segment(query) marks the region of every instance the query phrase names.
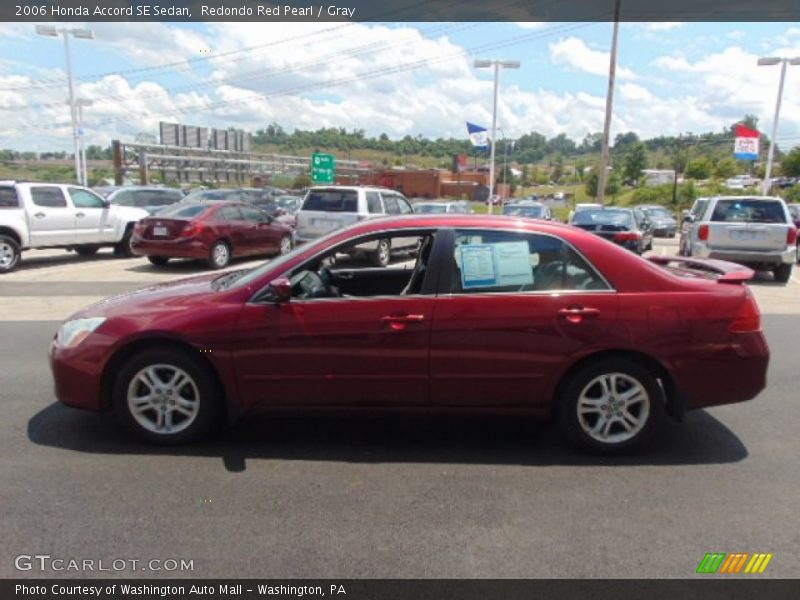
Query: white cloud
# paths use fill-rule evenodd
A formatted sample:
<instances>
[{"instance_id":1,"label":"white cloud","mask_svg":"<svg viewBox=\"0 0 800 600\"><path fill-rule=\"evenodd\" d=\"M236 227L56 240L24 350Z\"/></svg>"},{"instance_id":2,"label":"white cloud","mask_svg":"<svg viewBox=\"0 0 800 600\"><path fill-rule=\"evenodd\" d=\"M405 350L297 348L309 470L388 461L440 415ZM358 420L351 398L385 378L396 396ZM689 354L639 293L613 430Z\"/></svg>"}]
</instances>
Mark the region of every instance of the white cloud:
<instances>
[{"instance_id":1,"label":"white cloud","mask_svg":"<svg viewBox=\"0 0 800 600\"><path fill-rule=\"evenodd\" d=\"M550 44L549 48L551 60L558 65L562 65L574 70L600 76L608 76L610 53L592 49L582 39L575 37L569 37ZM633 79L637 76L631 69L617 65L617 76L623 79Z\"/></svg>"},{"instance_id":2,"label":"white cloud","mask_svg":"<svg viewBox=\"0 0 800 600\"><path fill-rule=\"evenodd\" d=\"M654 22L650 23L644 23L640 25L647 31L652 32L657 32L668 31L676 29L683 27L686 24L682 22Z\"/></svg>"},{"instance_id":3,"label":"white cloud","mask_svg":"<svg viewBox=\"0 0 800 600\"><path fill-rule=\"evenodd\" d=\"M547 22L515 22L516 25L524 29L533 30L540 29L547 25Z\"/></svg>"}]
</instances>

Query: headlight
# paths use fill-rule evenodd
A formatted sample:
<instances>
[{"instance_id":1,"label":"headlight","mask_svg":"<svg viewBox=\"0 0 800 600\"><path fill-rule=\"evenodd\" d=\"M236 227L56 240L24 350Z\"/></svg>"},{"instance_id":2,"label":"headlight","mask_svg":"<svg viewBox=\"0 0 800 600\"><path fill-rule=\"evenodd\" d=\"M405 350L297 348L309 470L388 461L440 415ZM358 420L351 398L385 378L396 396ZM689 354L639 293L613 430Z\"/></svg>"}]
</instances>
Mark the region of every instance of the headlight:
<instances>
[{"instance_id":1,"label":"headlight","mask_svg":"<svg viewBox=\"0 0 800 600\"><path fill-rule=\"evenodd\" d=\"M91 333L97 329L107 319L104 317L97 317L93 318L85 318L68 321L63 324L58 331L56 341L59 346L63 348L71 348L76 347Z\"/></svg>"}]
</instances>

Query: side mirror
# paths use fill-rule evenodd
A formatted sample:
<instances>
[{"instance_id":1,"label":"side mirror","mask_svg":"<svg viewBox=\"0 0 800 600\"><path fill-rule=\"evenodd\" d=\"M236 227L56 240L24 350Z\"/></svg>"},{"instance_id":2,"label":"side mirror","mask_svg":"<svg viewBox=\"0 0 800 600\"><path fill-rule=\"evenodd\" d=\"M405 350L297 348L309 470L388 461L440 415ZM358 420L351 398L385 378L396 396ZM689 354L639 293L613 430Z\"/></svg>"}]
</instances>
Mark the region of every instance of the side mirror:
<instances>
[{"instance_id":1,"label":"side mirror","mask_svg":"<svg viewBox=\"0 0 800 600\"><path fill-rule=\"evenodd\" d=\"M269 291L271 292L272 300L278 303L288 303L291 298L291 281L287 278L278 278L269 283Z\"/></svg>"},{"instance_id":2,"label":"side mirror","mask_svg":"<svg viewBox=\"0 0 800 600\"><path fill-rule=\"evenodd\" d=\"M693 215L689 214L688 214L684 216L684 222L691 223L693 223L695 219Z\"/></svg>"}]
</instances>

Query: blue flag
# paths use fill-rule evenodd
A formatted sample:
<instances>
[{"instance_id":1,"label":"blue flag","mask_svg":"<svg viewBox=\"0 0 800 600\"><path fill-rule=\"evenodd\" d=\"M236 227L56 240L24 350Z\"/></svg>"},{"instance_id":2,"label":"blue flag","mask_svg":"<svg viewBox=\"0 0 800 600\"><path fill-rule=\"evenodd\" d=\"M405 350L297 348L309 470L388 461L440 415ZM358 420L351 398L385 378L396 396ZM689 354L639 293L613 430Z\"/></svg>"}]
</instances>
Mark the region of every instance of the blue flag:
<instances>
[{"instance_id":1,"label":"blue flag","mask_svg":"<svg viewBox=\"0 0 800 600\"><path fill-rule=\"evenodd\" d=\"M469 138L473 146L477 148L484 149L488 148L490 141L487 129L469 122L466 122Z\"/></svg>"}]
</instances>

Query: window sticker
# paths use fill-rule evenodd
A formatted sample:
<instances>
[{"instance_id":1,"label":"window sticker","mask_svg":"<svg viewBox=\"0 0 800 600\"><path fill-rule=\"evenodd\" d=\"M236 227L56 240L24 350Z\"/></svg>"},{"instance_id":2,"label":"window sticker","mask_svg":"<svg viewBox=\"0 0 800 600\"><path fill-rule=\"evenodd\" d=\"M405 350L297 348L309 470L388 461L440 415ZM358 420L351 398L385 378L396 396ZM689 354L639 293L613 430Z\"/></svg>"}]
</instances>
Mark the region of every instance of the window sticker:
<instances>
[{"instance_id":1,"label":"window sticker","mask_svg":"<svg viewBox=\"0 0 800 600\"><path fill-rule=\"evenodd\" d=\"M533 274L531 266L530 250L527 241L515 241L486 244L466 244L459 247L462 285L462 289L529 285L533 284Z\"/></svg>"}]
</instances>

